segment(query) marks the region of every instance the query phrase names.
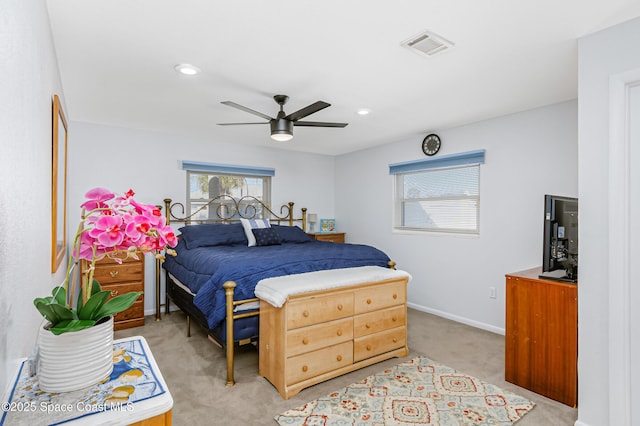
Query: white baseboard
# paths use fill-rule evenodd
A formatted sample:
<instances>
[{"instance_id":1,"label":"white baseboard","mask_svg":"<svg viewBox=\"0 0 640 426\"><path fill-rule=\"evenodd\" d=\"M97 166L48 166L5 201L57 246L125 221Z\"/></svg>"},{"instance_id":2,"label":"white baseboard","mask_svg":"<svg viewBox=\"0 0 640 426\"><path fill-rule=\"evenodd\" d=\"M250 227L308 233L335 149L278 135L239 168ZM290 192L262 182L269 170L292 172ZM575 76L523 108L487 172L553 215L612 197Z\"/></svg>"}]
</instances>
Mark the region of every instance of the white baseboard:
<instances>
[{"instance_id":1,"label":"white baseboard","mask_svg":"<svg viewBox=\"0 0 640 426\"><path fill-rule=\"evenodd\" d=\"M437 310L420 305L409 302L408 301L407 306L416 310L432 314L458 322L478 328L498 334L505 335L505 330L488 324L472 320L468 318L455 315L442 311ZM144 316L155 316L156 312L155 308L145 309ZM172 303L170 306L170 311L174 312L180 309ZM163 306L161 311L163 316L165 311L164 306Z\"/></svg>"},{"instance_id":2,"label":"white baseboard","mask_svg":"<svg viewBox=\"0 0 640 426\"><path fill-rule=\"evenodd\" d=\"M574 426L590 426L590 424L582 422L583 421L577 420L576 421L574 424Z\"/></svg>"},{"instance_id":3,"label":"white baseboard","mask_svg":"<svg viewBox=\"0 0 640 426\"><path fill-rule=\"evenodd\" d=\"M144 314L146 316L154 316L156 315L156 311L155 307L149 309L145 309ZM177 306L172 303L171 305L170 303L170 312L174 312L180 310ZM161 307L161 315L164 316L166 311L166 306L164 305L162 306Z\"/></svg>"},{"instance_id":4,"label":"white baseboard","mask_svg":"<svg viewBox=\"0 0 640 426\"><path fill-rule=\"evenodd\" d=\"M458 322L478 328L498 334L505 335L505 329L503 328L496 327L492 325L480 322L456 315L419 305L414 303L408 302L407 306L411 308L438 316Z\"/></svg>"}]
</instances>

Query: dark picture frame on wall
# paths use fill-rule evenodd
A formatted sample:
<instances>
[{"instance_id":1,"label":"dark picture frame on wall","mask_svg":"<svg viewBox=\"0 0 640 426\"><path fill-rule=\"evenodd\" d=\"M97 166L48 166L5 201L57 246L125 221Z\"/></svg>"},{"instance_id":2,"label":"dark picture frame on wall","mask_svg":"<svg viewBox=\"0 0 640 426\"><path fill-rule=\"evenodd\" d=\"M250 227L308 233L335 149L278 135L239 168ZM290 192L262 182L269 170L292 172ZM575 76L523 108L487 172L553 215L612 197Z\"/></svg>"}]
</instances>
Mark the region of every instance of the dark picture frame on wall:
<instances>
[{"instance_id":1,"label":"dark picture frame on wall","mask_svg":"<svg viewBox=\"0 0 640 426\"><path fill-rule=\"evenodd\" d=\"M66 238L67 230L66 226L67 184L66 180L67 176L67 143L68 131L66 118L61 104L59 96L54 94L53 101L52 127L52 231L51 272L55 274L66 253Z\"/></svg>"}]
</instances>

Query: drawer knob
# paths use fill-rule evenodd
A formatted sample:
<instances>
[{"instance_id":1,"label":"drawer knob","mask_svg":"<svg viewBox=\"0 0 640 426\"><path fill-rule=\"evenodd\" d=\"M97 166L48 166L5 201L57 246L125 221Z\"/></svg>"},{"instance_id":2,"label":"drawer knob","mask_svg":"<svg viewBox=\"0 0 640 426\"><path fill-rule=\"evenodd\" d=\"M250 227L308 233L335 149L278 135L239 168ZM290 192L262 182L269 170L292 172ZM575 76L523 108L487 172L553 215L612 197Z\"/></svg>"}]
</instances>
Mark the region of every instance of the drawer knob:
<instances>
[{"instance_id":1,"label":"drawer knob","mask_svg":"<svg viewBox=\"0 0 640 426\"><path fill-rule=\"evenodd\" d=\"M369 304L373 303L372 302L371 299L367 299L366 303Z\"/></svg>"},{"instance_id":2,"label":"drawer knob","mask_svg":"<svg viewBox=\"0 0 640 426\"><path fill-rule=\"evenodd\" d=\"M341 311L343 310L343 306L342 304L338 304L337 308L340 312Z\"/></svg>"},{"instance_id":3,"label":"drawer knob","mask_svg":"<svg viewBox=\"0 0 640 426\"><path fill-rule=\"evenodd\" d=\"M342 361L342 359L343 359L341 355L338 355L336 359L337 359L338 362Z\"/></svg>"},{"instance_id":4,"label":"drawer knob","mask_svg":"<svg viewBox=\"0 0 640 426\"><path fill-rule=\"evenodd\" d=\"M308 366L307 365L303 365L302 367L302 371L305 372L309 371L308 370Z\"/></svg>"},{"instance_id":5,"label":"drawer knob","mask_svg":"<svg viewBox=\"0 0 640 426\"><path fill-rule=\"evenodd\" d=\"M119 272L120 271L110 271L109 273L112 278L116 278L118 276Z\"/></svg>"},{"instance_id":6,"label":"drawer knob","mask_svg":"<svg viewBox=\"0 0 640 426\"><path fill-rule=\"evenodd\" d=\"M397 317L395 316L393 316L392 319L393 322L397 322Z\"/></svg>"},{"instance_id":7,"label":"drawer knob","mask_svg":"<svg viewBox=\"0 0 640 426\"><path fill-rule=\"evenodd\" d=\"M305 310L303 313L303 316L306 317L304 318L309 317L309 312Z\"/></svg>"},{"instance_id":8,"label":"drawer knob","mask_svg":"<svg viewBox=\"0 0 640 426\"><path fill-rule=\"evenodd\" d=\"M366 323L365 326L366 329L370 329L371 327L372 326L368 323Z\"/></svg>"},{"instance_id":9,"label":"drawer knob","mask_svg":"<svg viewBox=\"0 0 640 426\"><path fill-rule=\"evenodd\" d=\"M306 338L303 338L302 342L305 346L306 345L309 343L308 338L304 337Z\"/></svg>"},{"instance_id":10,"label":"drawer knob","mask_svg":"<svg viewBox=\"0 0 640 426\"><path fill-rule=\"evenodd\" d=\"M393 340L392 338L393 343L397 343L398 339L394 337Z\"/></svg>"},{"instance_id":11,"label":"drawer knob","mask_svg":"<svg viewBox=\"0 0 640 426\"><path fill-rule=\"evenodd\" d=\"M119 291L117 290L111 290L110 295L111 293L111 297L114 297L118 295L119 293Z\"/></svg>"},{"instance_id":12,"label":"drawer knob","mask_svg":"<svg viewBox=\"0 0 640 426\"><path fill-rule=\"evenodd\" d=\"M398 295L394 293L393 295L393 299L397 299Z\"/></svg>"},{"instance_id":13,"label":"drawer knob","mask_svg":"<svg viewBox=\"0 0 640 426\"><path fill-rule=\"evenodd\" d=\"M367 345L366 348L367 351L371 351L372 348L371 345Z\"/></svg>"},{"instance_id":14,"label":"drawer knob","mask_svg":"<svg viewBox=\"0 0 640 426\"><path fill-rule=\"evenodd\" d=\"M337 334L338 336L342 336L342 334L343 334L341 330L339 330L341 329L337 330Z\"/></svg>"}]
</instances>

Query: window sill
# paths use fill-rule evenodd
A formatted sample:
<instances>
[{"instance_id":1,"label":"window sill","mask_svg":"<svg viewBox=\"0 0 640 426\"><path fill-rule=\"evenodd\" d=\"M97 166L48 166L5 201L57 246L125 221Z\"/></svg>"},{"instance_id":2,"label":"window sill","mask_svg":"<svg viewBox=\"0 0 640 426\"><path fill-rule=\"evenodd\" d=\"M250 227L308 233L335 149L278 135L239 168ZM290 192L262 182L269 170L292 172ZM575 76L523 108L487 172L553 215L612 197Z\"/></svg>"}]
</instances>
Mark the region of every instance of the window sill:
<instances>
[{"instance_id":1,"label":"window sill","mask_svg":"<svg viewBox=\"0 0 640 426\"><path fill-rule=\"evenodd\" d=\"M425 230L394 229L396 228L392 229L392 234L401 235L418 235L432 237L448 237L470 239L480 239L480 234L461 233L451 232L441 232Z\"/></svg>"}]
</instances>

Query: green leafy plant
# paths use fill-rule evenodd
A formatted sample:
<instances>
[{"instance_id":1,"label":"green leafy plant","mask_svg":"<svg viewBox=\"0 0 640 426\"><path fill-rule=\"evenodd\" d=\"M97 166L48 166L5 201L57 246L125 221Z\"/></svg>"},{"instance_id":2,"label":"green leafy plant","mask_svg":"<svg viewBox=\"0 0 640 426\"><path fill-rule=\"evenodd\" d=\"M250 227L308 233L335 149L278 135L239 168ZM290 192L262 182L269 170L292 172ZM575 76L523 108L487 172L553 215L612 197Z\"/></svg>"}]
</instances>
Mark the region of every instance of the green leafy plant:
<instances>
[{"instance_id":1,"label":"green leafy plant","mask_svg":"<svg viewBox=\"0 0 640 426\"><path fill-rule=\"evenodd\" d=\"M170 254L176 254L171 248L177 244L177 239L171 227L166 225L166 221L157 207L138 203L133 198L134 193L130 190L121 197L103 188L94 188L86 194L87 201L81 205L82 211L80 223L73 242L73 248L63 286L53 288L51 296L34 299L34 305L44 318L50 322L49 330L56 335L68 332L78 331L93 326L110 315L114 315L127 309L135 302L142 292L131 292L110 298L111 291L102 290L98 281L93 278L96 262L106 257L118 263L127 258L138 258L139 253L154 253L156 257L163 257L163 251ZM72 266L78 263L83 264L77 297L73 297L78 281L72 271L77 271Z\"/></svg>"}]
</instances>

